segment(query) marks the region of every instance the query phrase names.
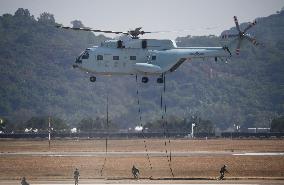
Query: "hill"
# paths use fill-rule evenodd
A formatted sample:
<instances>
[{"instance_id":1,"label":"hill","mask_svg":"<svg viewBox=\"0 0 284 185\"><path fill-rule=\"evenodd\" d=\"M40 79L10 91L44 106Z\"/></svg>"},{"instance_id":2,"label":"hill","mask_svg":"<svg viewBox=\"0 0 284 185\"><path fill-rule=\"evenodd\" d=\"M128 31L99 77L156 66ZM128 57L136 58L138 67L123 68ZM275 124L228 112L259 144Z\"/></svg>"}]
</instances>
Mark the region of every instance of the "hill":
<instances>
[{"instance_id":1,"label":"hill","mask_svg":"<svg viewBox=\"0 0 284 185\"><path fill-rule=\"evenodd\" d=\"M89 83L88 75L71 68L75 59L82 50L93 45L97 45L107 38L103 36L97 36L92 33L60 30L53 27L56 23L53 14L43 13L37 20L30 14L28 10L18 9L14 15L4 14L0 18L0 115L14 123L21 124L34 116L45 116L50 115L63 119L69 124L75 124L84 118L104 118L106 114L106 96L109 92L110 104L110 114L111 120L122 128L127 128L138 124L136 88L135 77L131 76L119 77L98 77L98 83ZM235 122L245 127L255 126L268 127L271 119L279 115L283 115L284 75L284 40L283 36L284 30L284 15L283 11L277 14L258 19L258 26L250 31L265 44L264 48L255 48L250 45L244 45L240 57L233 57L229 63L208 61L195 61L183 64L177 71L167 76L167 89L166 100L168 108L168 115L176 117L180 119L189 118L194 115L210 120L220 129L230 129ZM144 123L159 119L161 115L159 105L161 86L156 84L154 77L149 84L139 84L142 112L142 119ZM189 36L177 38L177 45L182 46L213 46L220 45L219 40L216 36L209 36L195 37Z\"/></svg>"}]
</instances>

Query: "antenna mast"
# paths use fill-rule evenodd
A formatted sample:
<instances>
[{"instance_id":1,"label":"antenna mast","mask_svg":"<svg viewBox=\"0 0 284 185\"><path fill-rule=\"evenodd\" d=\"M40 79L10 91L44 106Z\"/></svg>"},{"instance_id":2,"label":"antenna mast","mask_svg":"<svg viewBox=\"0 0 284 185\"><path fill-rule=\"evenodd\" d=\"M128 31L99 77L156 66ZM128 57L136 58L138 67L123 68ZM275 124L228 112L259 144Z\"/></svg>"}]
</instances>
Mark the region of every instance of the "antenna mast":
<instances>
[{"instance_id":1,"label":"antenna mast","mask_svg":"<svg viewBox=\"0 0 284 185\"><path fill-rule=\"evenodd\" d=\"M49 115L48 122L48 136L49 148L50 150L50 146L51 142L50 144L51 140L51 120Z\"/></svg>"}]
</instances>

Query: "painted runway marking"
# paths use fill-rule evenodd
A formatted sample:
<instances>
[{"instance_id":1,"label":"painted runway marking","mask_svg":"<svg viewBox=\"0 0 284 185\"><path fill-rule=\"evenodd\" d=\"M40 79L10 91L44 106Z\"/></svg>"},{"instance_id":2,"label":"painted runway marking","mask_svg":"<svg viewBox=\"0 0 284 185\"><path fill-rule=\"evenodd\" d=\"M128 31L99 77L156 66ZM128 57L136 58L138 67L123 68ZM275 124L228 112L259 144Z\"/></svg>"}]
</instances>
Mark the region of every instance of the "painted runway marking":
<instances>
[{"instance_id":1,"label":"painted runway marking","mask_svg":"<svg viewBox=\"0 0 284 185\"><path fill-rule=\"evenodd\" d=\"M53 184L32 184L35 185L75 185L73 184L57 184L51 183ZM222 185L260 185L258 184L223 184L222 182ZM221 185L219 184L210 184L212 183L204 184L200 184L198 183L198 185L208 185L208 184L213 185ZM106 185L104 184L92 184L86 183L89 185ZM197 184L190 184L186 183L186 185L197 185ZM118 185L116 184L112 184L106 183L109 185ZM148 184L147 182L147 185L158 185L156 184ZM128 184L118 184L121 185L130 185ZM181 185L179 184L170 184L173 185ZM138 182L140 185L142 184ZM80 184L82 184L81 182Z\"/></svg>"},{"instance_id":2,"label":"painted runway marking","mask_svg":"<svg viewBox=\"0 0 284 185\"><path fill-rule=\"evenodd\" d=\"M261 152L258 153L252 152L248 153L239 153L233 154L231 155L242 156L284 156L284 153L274 152L263 152L265 153Z\"/></svg>"},{"instance_id":3,"label":"painted runway marking","mask_svg":"<svg viewBox=\"0 0 284 185\"><path fill-rule=\"evenodd\" d=\"M0 156L26 156L39 157L37 156L44 157L101 157L105 155L105 152L1 152ZM191 152L172 152L172 156L178 157L199 156L224 156L228 155L239 156L284 156L284 152L250 152L238 153L222 151L215 152L209 151L193 151ZM133 152L129 151L121 152L111 151L107 153L110 156L126 157L127 156L143 156L147 154L146 152L142 151ZM165 152L153 151L152 152L148 152L149 155L153 157L161 157L166 156Z\"/></svg>"}]
</instances>

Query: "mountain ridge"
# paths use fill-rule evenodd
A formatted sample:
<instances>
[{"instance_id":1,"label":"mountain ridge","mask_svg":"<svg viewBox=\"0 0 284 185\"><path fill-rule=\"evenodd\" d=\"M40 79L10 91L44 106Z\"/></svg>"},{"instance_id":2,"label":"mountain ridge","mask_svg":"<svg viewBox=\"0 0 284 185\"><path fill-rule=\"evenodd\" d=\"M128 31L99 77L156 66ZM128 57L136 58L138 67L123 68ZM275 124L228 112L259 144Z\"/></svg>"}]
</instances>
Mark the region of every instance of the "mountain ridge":
<instances>
[{"instance_id":1,"label":"mountain ridge","mask_svg":"<svg viewBox=\"0 0 284 185\"><path fill-rule=\"evenodd\" d=\"M91 33L61 30L54 27L52 15L46 19L42 17L36 19L25 10L12 15L6 14L0 17L0 67L0 116L5 117L17 124L21 124L33 116L44 116L49 115L58 117L65 120L69 124L75 124L84 118L106 117L106 94L109 93L110 99L110 116L112 121L117 123L122 128L127 128L138 124L136 88L135 77L131 76L119 77L98 77L98 82L93 84L89 82L87 75L77 70L72 69L71 65L82 50L107 39L102 36L96 36ZM248 127L253 126L269 126L269 120L283 114L284 70L283 60L284 40L283 36L284 26L284 15L283 11L278 14L258 19L258 26L250 31L259 39L263 39L266 44L265 48L255 48L249 44L241 48L241 57L233 57L229 63L206 61L202 62L198 61L183 64L176 72L167 75L167 91L165 99L168 106L168 115L189 118L194 115L210 120L219 128L223 130L229 129L235 123ZM159 99L162 86L155 83L155 79L151 78L149 84L139 84L143 124L160 118ZM218 46L219 40L214 36L189 36L176 38L178 46Z\"/></svg>"}]
</instances>

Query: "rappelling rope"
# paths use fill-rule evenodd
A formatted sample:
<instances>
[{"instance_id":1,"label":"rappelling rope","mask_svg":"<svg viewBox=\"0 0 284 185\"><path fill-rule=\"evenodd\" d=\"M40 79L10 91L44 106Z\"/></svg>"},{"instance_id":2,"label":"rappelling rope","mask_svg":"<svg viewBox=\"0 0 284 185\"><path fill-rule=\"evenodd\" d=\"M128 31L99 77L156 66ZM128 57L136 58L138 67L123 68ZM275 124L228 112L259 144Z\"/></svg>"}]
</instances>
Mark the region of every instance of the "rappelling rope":
<instances>
[{"instance_id":1,"label":"rappelling rope","mask_svg":"<svg viewBox=\"0 0 284 185\"><path fill-rule=\"evenodd\" d=\"M109 131L108 133L109 127L109 90L107 86L106 91L107 89L106 105L106 131L107 132L105 140L105 156L104 161L102 167L100 171L100 175L103 176L103 172L107 161L108 151L108 143Z\"/></svg>"},{"instance_id":2,"label":"rappelling rope","mask_svg":"<svg viewBox=\"0 0 284 185\"><path fill-rule=\"evenodd\" d=\"M167 112L167 107L166 103L164 103L164 108L165 122L166 132L168 139L170 155L169 158L170 156L170 163L172 158L171 151L171 145L170 145L171 143L170 136L168 128L168 122L166 118ZM166 95L166 77L164 73L163 77L164 85L164 98ZM165 100L163 101L165 102Z\"/></svg>"},{"instance_id":3,"label":"rappelling rope","mask_svg":"<svg viewBox=\"0 0 284 185\"><path fill-rule=\"evenodd\" d=\"M152 175L152 165L149 154L147 145L146 140L146 138L144 132L144 128L142 122L141 108L140 104L139 91L139 85L137 79L137 74L136 77L136 84L137 88L136 91L137 101L138 109L139 123L142 128L141 134L142 134L144 146L147 158L147 159L151 173ZM152 178L152 176L149 177Z\"/></svg>"},{"instance_id":4,"label":"rappelling rope","mask_svg":"<svg viewBox=\"0 0 284 185\"><path fill-rule=\"evenodd\" d=\"M167 108L165 101L164 99L163 101L163 94L165 97L166 93L166 83L165 74L162 75L163 81L163 89L161 90L160 105L161 110L162 114L161 118L162 120L163 130L165 141L164 140L165 151L169 167L169 168L171 172L172 177L174 177L174 175L171 163L171 158L172 160L171 153L171 149L168 150L167 144L170 147L170 137L168 129L168 126L166 118ZM164 104L164 108L163 106ZM167 139L168 137L168 141Z\"/></svg>"}]
</instances>

